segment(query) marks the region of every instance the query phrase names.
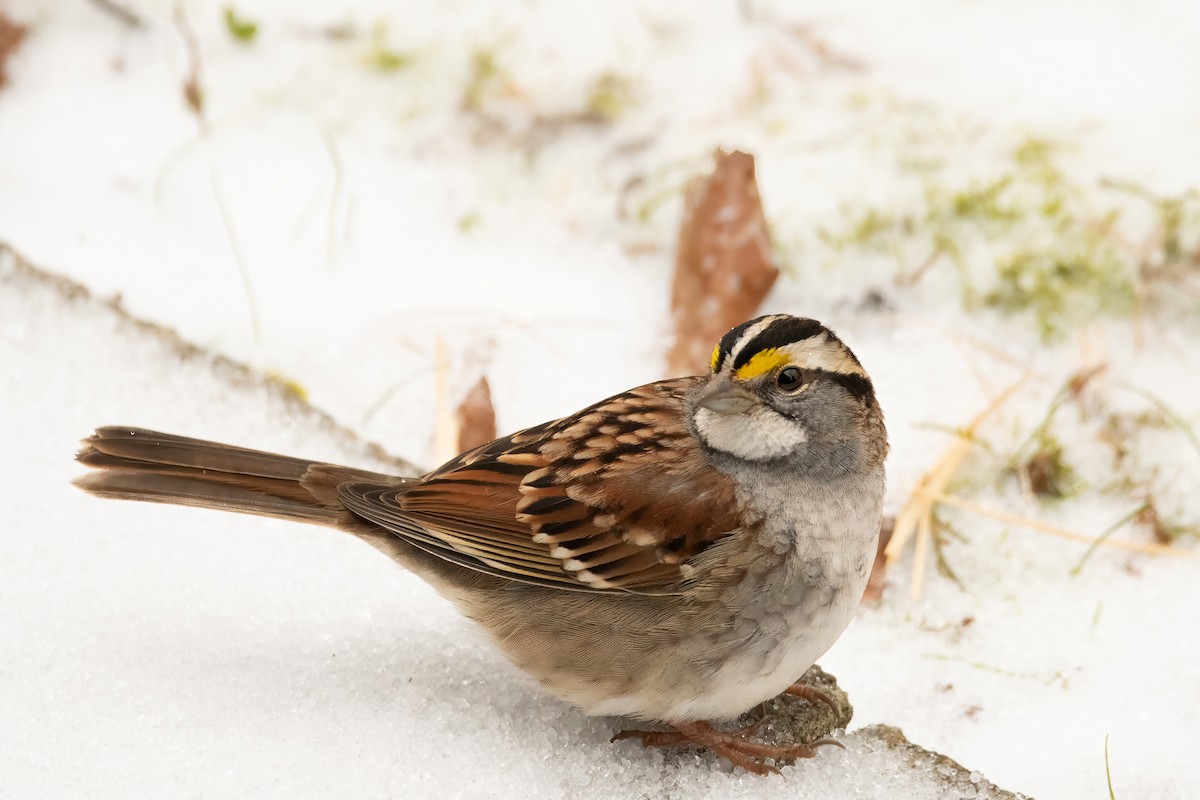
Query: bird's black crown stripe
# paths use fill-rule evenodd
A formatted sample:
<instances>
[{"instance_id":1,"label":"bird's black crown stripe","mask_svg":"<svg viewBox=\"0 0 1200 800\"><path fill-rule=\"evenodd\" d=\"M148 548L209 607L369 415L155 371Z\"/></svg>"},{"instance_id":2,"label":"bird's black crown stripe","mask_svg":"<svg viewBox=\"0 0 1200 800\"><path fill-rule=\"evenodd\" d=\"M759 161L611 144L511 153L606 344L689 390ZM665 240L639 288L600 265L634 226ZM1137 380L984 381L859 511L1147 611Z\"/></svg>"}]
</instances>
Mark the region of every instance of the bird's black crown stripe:
<instances>
[{"instance_id":1,"label":"bird's black crown stripe","mask_svg":"<svg viewBox=\"0 0 1200 800\"><path fill-rule=\"evenodd\" d=\"M862 367L857 358L840 340L835 333L813 319L787 316L774 322L758 334L742 348L733 366L735 370L747 363L758 353L773 347L782 347L824 333L830 342L841 344L852 361ZM719 345L719 356L712 372L719 372L736 344L746 330L762 321L767 315L763 315L738 325L723 336ZM832 380L836 381L854 396L861 399L873 394L873 387L869 379L861 376L822 371Z\"/></svg>"},{"instance_id":2,"label":"bird's black crown stripe","mask_svg":"<svg viewBox=\"0 0 1200 800\"><path fill-rule=\"evenodd\" d=\"M808 318L785 317L774 322L756 335L741 349L733 365L735 370L748 363L753 356L767 349L785 346L817 335L823 332L828 333L832 340L837 340L835 336L819 322Z\"/></svg>"},{"instance_id":3,"label":"bird's black crown stripe","mask_svg":"<svg viewBox=\"0 0 1200 800\"><path fill-rule=\"evenodd\" d=\"M740 337L747 329L760 321L765 317L761 316L745 322L733 328L724 335L719 342L718 349L719 355L713 367L713 374L719 372L725 360Z\"/></svg>"}]
</instances>

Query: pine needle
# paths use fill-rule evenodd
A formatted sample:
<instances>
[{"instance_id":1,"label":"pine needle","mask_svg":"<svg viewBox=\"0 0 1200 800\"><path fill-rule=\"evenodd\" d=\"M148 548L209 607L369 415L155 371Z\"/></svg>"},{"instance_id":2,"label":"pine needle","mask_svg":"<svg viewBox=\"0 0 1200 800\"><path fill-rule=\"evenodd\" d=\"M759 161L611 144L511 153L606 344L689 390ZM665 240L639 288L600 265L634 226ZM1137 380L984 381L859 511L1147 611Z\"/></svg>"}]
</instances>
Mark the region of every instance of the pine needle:
<instances>
[{"instance_id":1,"label":"pine needle","mask_svg":"<svg viewBox=\"0 0 1200 800\"><path fill-rule=\"evenodd\" d=\"M1070 573L1073 577L1078 575L1087 561L1100 545L1104 544L1113 533L1152 507L1150 503L1146 502L1142 504L1110 526L1091 542L1077 564L1072 569Z\"/></svg>"},{"instance_id":2,"label":"pine needle","mask_svg":"<svg viewBox=\"0 0 1200 800\"><path fill-rule=\"evenodd\" d=\"M253 341L257 344L260 340L260 321L257 300L239 241L215 168L210 173L213 194L227 235L230 247L245 293L248 305Z\"/></svg>"},{"instance_id":3,"label":"pine needle","mask_svg":"<svg viewBox=\"0 0 1200 800\"><path fill-rule=\"evenodd\" d=\"M332 268L336 262L337 229L338 213L341 199L345 192L345 172L342 160L333 133L327 129L323 133L323 137L333 170L334 178L334 184L329 206L327 238L327 265Z\"/></svg>"},{"instance_id":4,"label":"pine needle","mask_svg":"<svg viewBox=\"0 0 1200 800\"><path fill-rule=\"evenodd\" d=\"M1105 764L1107 786L1110 800L1116 800L1116 795L1113 787L1111 773L1109 754L1109 735L1106 733L1104 746Z\"/></svg>"},{"instance_id":5,"label":"pine needle","mask_svg":"<svg viewBox=\"0 0 1200 800\"><path fill-rule=\"evenodd\" d=\"M1163 555L1182 558L1197 558L1200 554L1172 546L1149 542L1136 542L1109 539L1103 536L1092 537L1074 532L1034 519L990 508L978 503L956 496L918 490L930 503L947 505L1018 526L1072 541L1093 545L1102 545L1149 555Z\"/></svg>"}]
</instances>

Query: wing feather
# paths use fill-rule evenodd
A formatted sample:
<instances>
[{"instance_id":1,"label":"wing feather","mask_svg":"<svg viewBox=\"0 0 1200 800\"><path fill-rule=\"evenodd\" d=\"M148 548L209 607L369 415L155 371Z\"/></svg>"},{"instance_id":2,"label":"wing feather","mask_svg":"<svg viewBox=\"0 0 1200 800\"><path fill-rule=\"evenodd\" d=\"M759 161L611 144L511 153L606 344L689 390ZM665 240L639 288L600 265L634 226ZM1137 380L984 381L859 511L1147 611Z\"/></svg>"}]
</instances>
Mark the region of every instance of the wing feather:
<instances>
[{"instance_id":1,"label":"wing feather","mask_svg":"<svg viewBox=\"0 0 1200 800\"><path fill-rule=\"evenodd\" d=\"M679 590L683 579L682 564L719 539L739 529L733 482L713 467L693 439L686 422L686 397L704 379L686 378L650 384L606 400L571 417L526 430L469 451L417 481L397 487L355 483L339 487L339 496L351 511L436 556L471 569L515 581L578 591L669 593Z\"/></svg>"}]
</instances>

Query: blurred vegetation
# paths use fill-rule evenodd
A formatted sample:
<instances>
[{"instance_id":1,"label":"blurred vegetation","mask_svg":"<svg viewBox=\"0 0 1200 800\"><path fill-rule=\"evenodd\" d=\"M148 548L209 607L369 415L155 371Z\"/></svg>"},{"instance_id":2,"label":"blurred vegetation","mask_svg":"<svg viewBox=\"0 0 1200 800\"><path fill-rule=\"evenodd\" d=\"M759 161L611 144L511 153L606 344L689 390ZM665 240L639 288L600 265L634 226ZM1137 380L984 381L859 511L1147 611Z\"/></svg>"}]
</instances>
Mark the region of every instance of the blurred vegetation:
<instances>
[{"instance_id":1,"label":"blurred vegetation","mask_svg":"<svg viewBox=\"0 0 1200 800\"><path fill-rule=\"evenodd\" d=\"M1061 147L1043 139L1029 138L1012 150L1004 166L985 177L945 183L943 170L922 162L911 167L923 177L920 201L905 209L870 207L846 210L844 223L821 231L821 239L840 253L849 250L871 251L895 260L898 265L897 284L911 287L937 266L948 264L957 272L963 304L969 309L983 307L1030 318L1045 341L1057 339L1075 326L1100 316L1128 316L1159 302L1187 302L1191 311L1200 311L1200 194L1193 191L1174 197L1157 197L1138 186L1108 182L1100 185L1071 179L1059 164ZM1128 228L1141 226L1150 231L1140 244L1130 241Z\"/></svg>"},{"instance_id":2,"label":"blurred vegetation","mask_svg":"<svg viewBox=\"0 0 1200 800\"><path fill-rule=\"evenodd\" d=\"M399 71L411 66L414 58L411 54L395 49L389 45L388 36L388 26L385 21L379 20L372 27L370 43L366 59L367 65L372 69L382 73L390 73Z\"/></svg>"},{"instance_id":3,"label":"blurred vegetation","mask_svg":"<svg viewBox=\"0 0 1200 800\"><path fill-rule=\"evenodd\" d=\"M233 7L227 6L224 10L224 20L226 28L232 37L237 41L248 44L254 41L259 33L259 27L257 23L246 18L239 16Z\"/></svg>"},{"instance_id":4,"label":"blurred vegetation","mask_svg":"<svg viewBox=\"0 0 1200 800\"><path fill-rule=\"evenodd\" d=\"M629 77L613 72L602 72L595 79L589 88L586 106L587 112L598 122L610 123L616 121L634 102L633 82Z\"/></svg>"},{"instance_id":5,"label":"blurred vegetation","mask_svg":"<svg viewBox=\"0 0 1200 800\"><path fill-rule=\"evenodd\" d=\"M486 100L506 78L499 65L495 50L490 48L477 48L471 53L469 75L461 97L461 104L464 110L477 113L482 111Z\"/></svg>"},{"instance_id":6,"label":"blurred vegetation","mask_svg":"<svg viewBox=\"0 0 1200 800\"><path fill-rule=\"evenodd\" d=\"M1082 496L1090 487L1067 458L1064 441L1076 442L1074 457L1081 467L1086 464L1094 480L1094 491L1130 503L1133 510L1106 534L1130 522L1148 532L1155 542L1168 545L1185 536L1200 537L1200 520L1187 510L1190 498L1186 477L1195 472L1200 443L1192 425L1174 413L1155 396L1139 388L1119 383L1102 388L1089 389L1092 380L1106 371L1102 365L1072 376L1053 398L1044 417L1007 460L1005 473L1017 477L1025 491L1044 502L1059 501ZM1117 395L1134 395L1142 401L1137 410L1117 409ZM1075 410L1070 423L1062 423L1063 435L1058 434L1060 412L1069 406ZM1106 463L1095 457L1107 451L1111 459ZM1185 452L1188 447L1195 453L1191 456Z\"/></svg>"}]
</instances>

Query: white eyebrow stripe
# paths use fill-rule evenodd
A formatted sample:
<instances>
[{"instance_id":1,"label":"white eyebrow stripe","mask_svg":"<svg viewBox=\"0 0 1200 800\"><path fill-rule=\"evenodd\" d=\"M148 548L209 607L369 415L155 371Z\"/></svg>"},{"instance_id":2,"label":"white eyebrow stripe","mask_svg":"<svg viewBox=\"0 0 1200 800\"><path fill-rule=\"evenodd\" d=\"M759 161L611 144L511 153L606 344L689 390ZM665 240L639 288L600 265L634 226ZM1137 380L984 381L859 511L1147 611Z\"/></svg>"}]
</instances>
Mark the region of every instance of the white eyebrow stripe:
<instances>
[{"instance_id":1,"label":"white eyebrow stripe","mask_svg":"<svg viewBox=\"0 0 1200 800\"><path fill-rule=\"evenodd\" d=\"M819 369L834 373L853 375L869 378L862 366L855 361L844 346L831 342L826 332L788 345L780 349L788 355L791 361L802 368Z\"/></svg>"},{"instance_id":2,"label":"white eyebrow stripe","mask_svg":"<svg viewBox=\"0 0 1200 800\"><path fill-rule=\"evenodd\" d=\"M746 330L734 344L722 365L722 372L726 367L731 368L740 353L749 342L775 322L787 317L787 315L773 315L764 318Z\"/></svg>"}]
</instances>

